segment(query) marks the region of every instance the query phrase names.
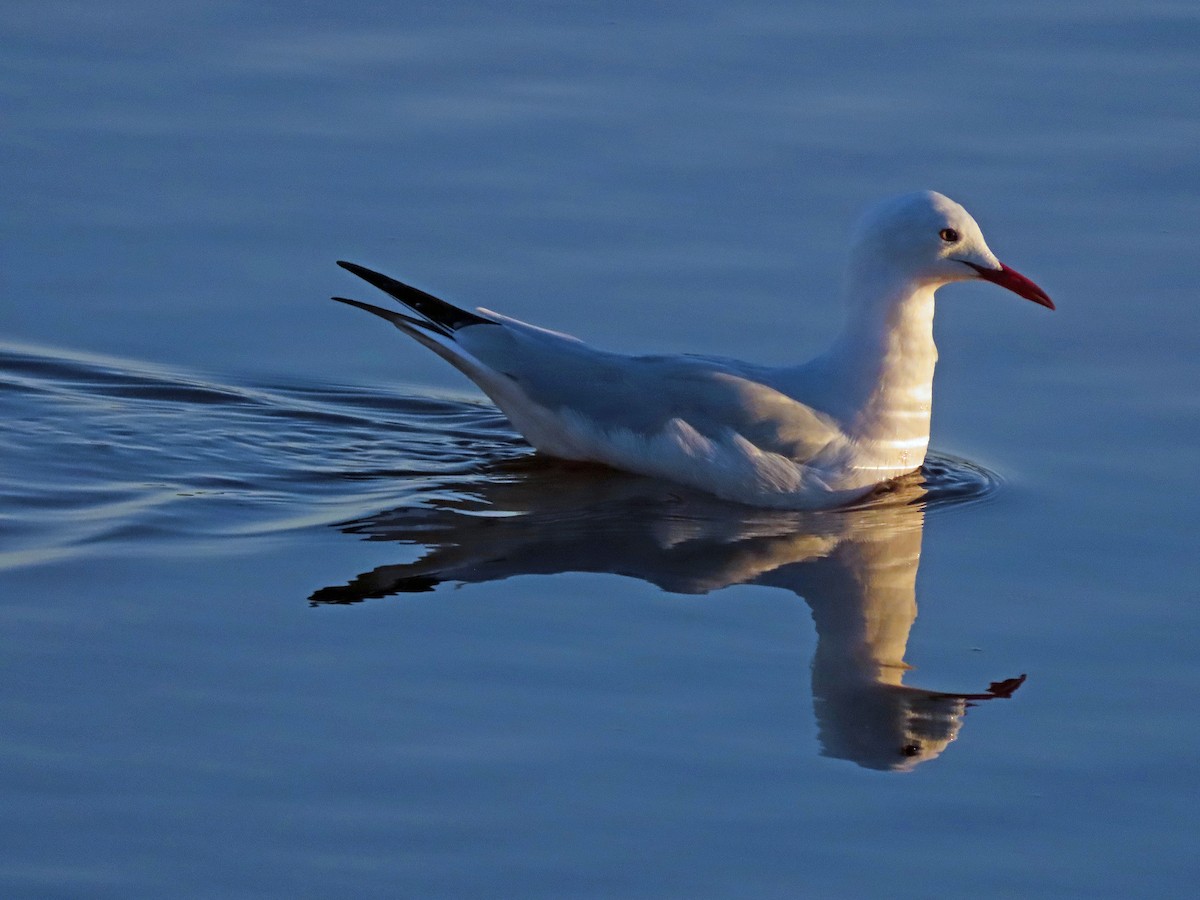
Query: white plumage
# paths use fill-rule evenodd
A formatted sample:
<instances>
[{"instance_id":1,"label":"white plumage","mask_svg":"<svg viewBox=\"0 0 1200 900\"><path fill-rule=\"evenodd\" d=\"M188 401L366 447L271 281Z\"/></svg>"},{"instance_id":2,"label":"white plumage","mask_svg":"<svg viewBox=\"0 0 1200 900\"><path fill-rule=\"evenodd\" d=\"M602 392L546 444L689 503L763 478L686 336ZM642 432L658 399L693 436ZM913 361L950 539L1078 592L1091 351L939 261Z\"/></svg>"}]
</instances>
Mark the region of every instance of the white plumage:
<instances>
[{"instance_id":1,"label":"white plumage","mask_svg":"<svg viewBox=\"0 0 1200 900\"><path fill-rule=\"evenodd\" d=\"M734 360L693 356L633 356L600 351L576 339L482 309L471 313L359 265L338 263L407 306L408 314L385 310L354 300L334 298L384 317L458 368L488 395L535 448L552 456L589 461L691 485L726 499L761 506L804 509L836 506L852 501L879 484L920 467L928 447L933 374L937 356L932 331L935 291L948 282L983 278L1053 310L1053 304L1037 285L1000 263L989 250L975 221L963 208L939 193L921 192L886 201L862 219L852 242L844 292L849 314L843 331L826 353L799 367L770 368Z\"/></svg>"}]
</instances>

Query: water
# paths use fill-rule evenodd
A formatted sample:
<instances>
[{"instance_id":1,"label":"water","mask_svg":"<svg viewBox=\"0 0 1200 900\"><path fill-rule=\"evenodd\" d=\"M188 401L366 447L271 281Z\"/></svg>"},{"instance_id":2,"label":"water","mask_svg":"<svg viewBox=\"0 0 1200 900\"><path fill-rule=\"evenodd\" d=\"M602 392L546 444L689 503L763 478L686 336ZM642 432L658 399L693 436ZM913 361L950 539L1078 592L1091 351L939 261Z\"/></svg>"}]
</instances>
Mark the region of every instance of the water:
<instances>
[{"instance_id":1,"label":"water","mask_svg":"<svg viewBox=\"0 0 1200 900\"><path fill-rule=\"evenodd\" d=\"M1190 4L934 4L920 14L879 4L695 4L679 12L631 4L230 5L8 3L4 12L5 301L0 307L0 891L6 896L931 896L1189 896L1195 883L1197 706L1196 497L1188 475L1200 434L1193 237L1200 204L1194 149L1200 137L1200 16ZM999 257L1043 284L1060 307L1051 314L987 286L955 286L940 294L934 448L926 473L849 512L801 515L737 509L660 483L537 459L458 374L377 321L323 299L362 290L333 260L356 259L467 305L478 303L626 351L700 351L791 363L823 347L839 321L833 295L850 221L879 196L923 186L943 190L975 212Z\"/></svg>"}]
</instances>

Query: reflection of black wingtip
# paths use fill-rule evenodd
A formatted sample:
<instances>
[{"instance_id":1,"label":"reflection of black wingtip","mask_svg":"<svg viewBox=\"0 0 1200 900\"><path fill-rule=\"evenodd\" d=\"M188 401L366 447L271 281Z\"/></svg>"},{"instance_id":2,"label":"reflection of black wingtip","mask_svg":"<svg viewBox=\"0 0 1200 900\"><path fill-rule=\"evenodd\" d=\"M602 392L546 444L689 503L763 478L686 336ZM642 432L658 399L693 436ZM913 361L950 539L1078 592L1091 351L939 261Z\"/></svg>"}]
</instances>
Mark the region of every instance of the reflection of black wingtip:
<instances>
[{"instance_id":1,"label":"reflection of black wingtip","mask_svg":"<svg viewBox=\"0 0 1200 900\"><path fill-rule=\"evenodd\" d=\"M366 600L382 598L402 593L421 593L433 591L442 581L431 575L413 575L394 580L384 586L370 585L361 577L343 586L331 586L317 590L309 598L310 606L327 605L349 605L362 602Z\"/></svg>"}]
</instances>

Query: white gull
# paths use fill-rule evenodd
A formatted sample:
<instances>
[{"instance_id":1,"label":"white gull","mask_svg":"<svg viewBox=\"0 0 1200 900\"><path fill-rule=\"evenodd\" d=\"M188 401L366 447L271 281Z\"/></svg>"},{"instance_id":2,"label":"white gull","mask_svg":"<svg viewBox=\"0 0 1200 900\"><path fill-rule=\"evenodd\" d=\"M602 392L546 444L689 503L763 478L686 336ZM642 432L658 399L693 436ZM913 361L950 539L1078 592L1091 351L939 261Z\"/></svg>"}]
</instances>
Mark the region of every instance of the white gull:
<instances>
[{"instance_id":1,"label":"white gull","mask_svg":"<svg viewBox=\"0 0 1200 900\"><path fill-rule=\"evenodd\" d=\"M452 364L479 386L537 450L553 456L596 463L693 486L732 501L767 507L806 509L839 506L859 498L878 485L921 467L929 444L933 377L937 354L932 331L935 290L948 283L982 278L1052 310L1055 305L1036 284L1001 263L989 249L975 220L958 204L937 192L923 191L885 201L862 218L852 241L844 292L849 313L844 328L828 351L803 365L775 368L735 360L689 355L632 356L599 350L573 338L482 309L467 311L366 268L345 261L338 264L391 295L407 309L403 314L345 298L333 298L383 317Z\"/></svg>"}]
</instances>

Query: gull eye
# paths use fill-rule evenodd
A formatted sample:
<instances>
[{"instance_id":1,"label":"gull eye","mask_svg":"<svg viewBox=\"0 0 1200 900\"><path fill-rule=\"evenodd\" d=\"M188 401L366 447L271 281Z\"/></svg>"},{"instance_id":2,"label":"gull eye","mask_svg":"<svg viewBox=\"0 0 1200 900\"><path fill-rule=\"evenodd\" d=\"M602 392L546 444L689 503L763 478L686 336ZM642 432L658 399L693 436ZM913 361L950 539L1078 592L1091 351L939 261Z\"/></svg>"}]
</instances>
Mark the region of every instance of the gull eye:
<instances>
[{"instance_id":1,"label":"gull eye","mask_svg":"<svg viewBox=\"0 0 1200 900\"><path fill-rule=\"evenodd\" d=\"M957 243L960 239L960 234L955 230L950 228L946 228L939 231L939 236L944 242L951 243Z\"/></svg>"}]
</instances>

